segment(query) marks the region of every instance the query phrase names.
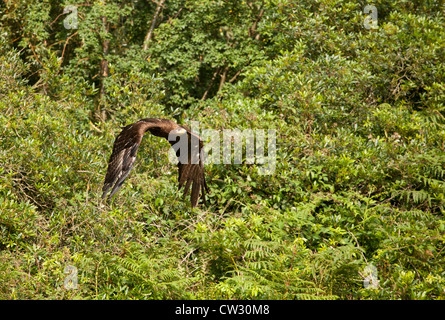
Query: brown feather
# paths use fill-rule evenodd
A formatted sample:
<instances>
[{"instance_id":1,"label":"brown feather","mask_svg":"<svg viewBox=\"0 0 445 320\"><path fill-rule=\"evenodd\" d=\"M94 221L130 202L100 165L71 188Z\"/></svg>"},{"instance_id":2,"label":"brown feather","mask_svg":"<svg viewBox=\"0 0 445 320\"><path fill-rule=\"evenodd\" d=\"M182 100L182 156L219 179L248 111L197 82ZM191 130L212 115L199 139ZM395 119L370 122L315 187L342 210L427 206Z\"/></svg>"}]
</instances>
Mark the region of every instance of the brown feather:
<instances>
[{"instance_id":1,"label":"brown feather","mask_svg":"<svg viewBox=\"0 0 445 320\"><path fill-rule=\"evenodd\" d=\"M184 197L188 192L192 185L191 198L191 206L196 207L201 192L203 201L206 204L205 194L208 189L205 179L204 167L203 163L202 154L203 143L199 136L189 130L187 127L181 126L170 120L162 119L142 119L135 123L123 127L121 132L116 138L113 146L113 150L109 160L107 172L104 183L102 197L104 199L112 186L110 198L118 191L128 176L135 162L138 148L142 140L144 133L148 131L155 136L162 137L168 140L170 134L174 130L179 133L184 129L187 134L188 142L187 150L188 155L186 163L178 162L178 190L182 188L185 182L184 193ZM177 141L168 141L173 147ZM176 155L180 157L180 149L178 149ZM193 146L193 142L198 142L198 144Z\"/></svg>"}]
</instances>

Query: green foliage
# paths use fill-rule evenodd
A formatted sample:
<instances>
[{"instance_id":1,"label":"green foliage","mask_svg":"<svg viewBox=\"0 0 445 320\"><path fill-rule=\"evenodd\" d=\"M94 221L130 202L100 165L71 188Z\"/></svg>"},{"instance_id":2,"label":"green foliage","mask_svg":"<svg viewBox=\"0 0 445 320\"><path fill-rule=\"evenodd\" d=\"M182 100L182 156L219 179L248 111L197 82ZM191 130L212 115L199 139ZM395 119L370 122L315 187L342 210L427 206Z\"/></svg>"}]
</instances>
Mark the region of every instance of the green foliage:
<instances>
[{"instance_id":1,"label":"green foliage","mask_svg":"<svg viewBox=\"0 0 445 320\"><path fill-rule=\"evenodd\" d=\"M378 29L364 29L363 1L332 0L312 1L165 1L161 9L152 1L11 1L0 1L0 295L0 299L445 299L445 191L444 32L443 4L439 1L374 1L378 13ZM168 162L168 142L147 135L140 146L137 164L119 194L108 204L99 199L110 150L119 127L147 117L170 118L185 124L199 120L201 129L275 129L277 133L276 168L272 175L259 175L258 164L209 164L206 168L210 190L207 205L191 210L176 189L176 166ZM66 5L77 6L78 29L65 29ZM78 288L65 287L67 265L77 267ZM366 266L376 266L378 285L365 288ZM100 122L96 115L99 109L105 115ZM103 73L103 62L108 64L108 74Z\"/></svg>"}]
</instances>

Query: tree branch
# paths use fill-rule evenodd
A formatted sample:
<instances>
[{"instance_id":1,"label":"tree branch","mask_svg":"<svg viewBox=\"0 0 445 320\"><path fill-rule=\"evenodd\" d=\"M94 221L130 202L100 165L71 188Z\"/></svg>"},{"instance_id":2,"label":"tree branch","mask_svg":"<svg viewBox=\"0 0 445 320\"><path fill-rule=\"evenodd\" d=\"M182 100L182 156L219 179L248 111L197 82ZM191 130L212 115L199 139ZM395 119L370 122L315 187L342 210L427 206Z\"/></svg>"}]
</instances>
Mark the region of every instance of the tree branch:
<instances>
[{"instance_id":1,"label":"tree branch","mask_svg":"<svg viewBox=\"0 0 445 320\"><path fill-rule=\"evenodd\" d=\"M254 37L256 39L254 40L259 40L260 34L256 31L258 24L262 17L265 11L263 7L264 6L264 2L262 2L259 12L256 19L252 25L253 26L249 27L248 33L250 37Z\"/></svg>"},{"instance_id":2,"label":"tree branch","mask_svg":"<svg viewBox=\"0 0 445 320\"><path fill-rule=\"evenodd\" d=\"M229 70L229 66L226 66L224 69L223 73L221 75L220 83L219 85L218 92L221 90L226 80L227 74Z\"/></svg>"},{"instance_id":3,"label":"tree branch","mask_svg":"<svg viewBox=\"0 0 445 320\"><path fill-rule=\"evenodd\" d=\"M145 51L148 49L150 40L151 40L154 29L156 25L157 20L162 7L165 1L166 0L160 0L157 4L157 5L152 21L150 28L144 39L143 50Z\"/></svg>"},{"instance_id":4,"label":"tree branch","mask_svg":"<svg viewBox=\"0 0 445 320\"><path fill-rule=\"evenodd\" d=\"M62 65L63 60L65 52L66 47L70 39L74 36L78 34L78 31L77 31L68 37L67 38L65 42L61 56L61 59L59 63L59 68L56 74L57 75L59 73L61 65Z\"/></svg>"},{"instance_id":5,"label":"tree branch","mask_svg":"<svg viewBox=\"0 0 445 320\"><path fill-rule=\"evenodd\" d=\"M212 86L214 81L216 78L216 77L220 71L221 67L217 68L212 77L206 90L201 99L202 100L204 101L206 98Z\"/></svg>"}]
</instances>

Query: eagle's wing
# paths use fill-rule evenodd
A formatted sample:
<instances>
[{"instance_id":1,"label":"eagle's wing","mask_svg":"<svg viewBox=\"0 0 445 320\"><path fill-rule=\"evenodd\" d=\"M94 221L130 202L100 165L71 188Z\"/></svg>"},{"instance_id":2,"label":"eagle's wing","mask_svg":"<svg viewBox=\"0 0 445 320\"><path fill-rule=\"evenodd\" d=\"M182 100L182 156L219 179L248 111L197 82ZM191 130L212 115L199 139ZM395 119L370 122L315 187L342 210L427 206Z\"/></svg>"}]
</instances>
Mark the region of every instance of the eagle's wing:
<instances>
[{"instance_id":1,"label":"eagle's wing","mask_svg":"<svg viewBox=\"0 0 445 320\"><path fill-rule=\"evenodd\" d=\"M196 207L201 192L205 204L205 194L208 188L205 180L203 158L203 142L197 135L191 132L188 128L180 126L170 120L158 119L142 119L136 123L126 126L116 138L114 144L112 154L111 154L103 188L103 193L102 198L105 198L110 188L113 187L110 194L110 198L118 191L129 174L134 164L136 157L138 148L142 140L143 134L147 131L156 136L166 138L173 147L178 140L173 141L169 139L169 135L174 129L178 136L187 135L187 153L188 155L185 160L180 157L181 148L175 151L179 159L178 168L179 174L178 181L180 190L185 184L184 191L184 196L187 194L191 185L191 206Z\"/></svg>"},{"instance_id":2,"label":"eagle's wing","mask_svg":"<svg viewBox=\"0 0 445 320\"><path fill-rule=\"evenodd\" d=\"M206 192L208 189L205 178L203 159L203 142L198 136L188 130L187 131L187 135L189 139L189 161L185 163L178 162L178 172L179 188L180 190L185 183L184 192L184 196L188 193L190 186L192 186L191 195L191 207L196 207L201 192L204 204L206 203Z\"/></svg>"},{"instance_id":3,"label":"eagle's wing","mask_svg":"<svg viewBox=\"0 0 445 320\"><path fill-rule=\"evenodd\" d=\"M201 193L203 200L206 204L206 192L208 189L205 179L203 152L203 143L200 137L184 126L179 126L176 132L185 131L187 145L181 146L187 148L187 157L181 157L181 153L182 149L176 145L178 140L169 140L169 142L175 150L179 161L178 164L178 180L179 184L178 189L179 191L184 185L184 196L186 196L191 186L191 206L194 207L197 205Z\"/></svg>"},{"instance_id":4,"label":"eagle's wing","mask_svg":"<svg viewBox=\"0 0 445 320\"><path fill-rule=\"evenodd\" d=\"M110 198L118 191L129 174L135 162L137 151L142 139L142 135L139 133L135 124L131 124L124 127L120 134L116 138L113 146L113 150L109 160L107 172L102 190L103 192L102 199L105 198L110 188L112 187Z\"/></svg>"},{"instance_id":5,"label":"eagle's wing","mask_svg":"<svg viewBox=\"0 0 445 320\"><path fill-rule=\"evenodd\" d=\"M203 202L206 203L206 192L208 189L205 179L203 166L199 164L178 164L179 174L179 191L185 183L184 196L189 192L190 186L192 186L191 197L191 202L192 208L196 206L198 202L200 193L202 193Z\"/></svg>"}]
</instances>

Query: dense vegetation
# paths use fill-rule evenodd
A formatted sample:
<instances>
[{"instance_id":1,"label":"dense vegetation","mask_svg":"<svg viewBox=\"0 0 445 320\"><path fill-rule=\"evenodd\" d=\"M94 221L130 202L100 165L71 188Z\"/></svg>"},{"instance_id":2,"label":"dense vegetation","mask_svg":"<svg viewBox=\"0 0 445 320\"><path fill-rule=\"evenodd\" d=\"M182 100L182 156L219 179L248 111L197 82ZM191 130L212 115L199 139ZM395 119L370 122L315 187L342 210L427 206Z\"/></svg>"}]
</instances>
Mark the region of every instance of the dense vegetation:
<instances>
[{"instance_id":1,"label":"dense vegetation","mask_svg":"<svg viewBox=\"0 0 445 320\"><path fill-rule=\"evenodd\" d=\"M224 0L101 0L1 0L0 7L0 299L415 299L445 299L445 92L444 81L445 33L442 1L336 0ZM109 204L99 199L111 147L119 127L147 117L172 119L184 124L199 120L202 129L275 129L277 134L277 164L273 175L259 175L257 164L208 164L206 171L211 192L208 205L192 209L177 191L177 169L168 159L168 141L146 135L140 148L137 164L123 188ZM365 28L364 6L372 3L378 11L377 28ZM363 286L370 265L376 268L379 283ZM67 286L67 265L77 268L77 285Z\"/></svg>"}]
</instances>

